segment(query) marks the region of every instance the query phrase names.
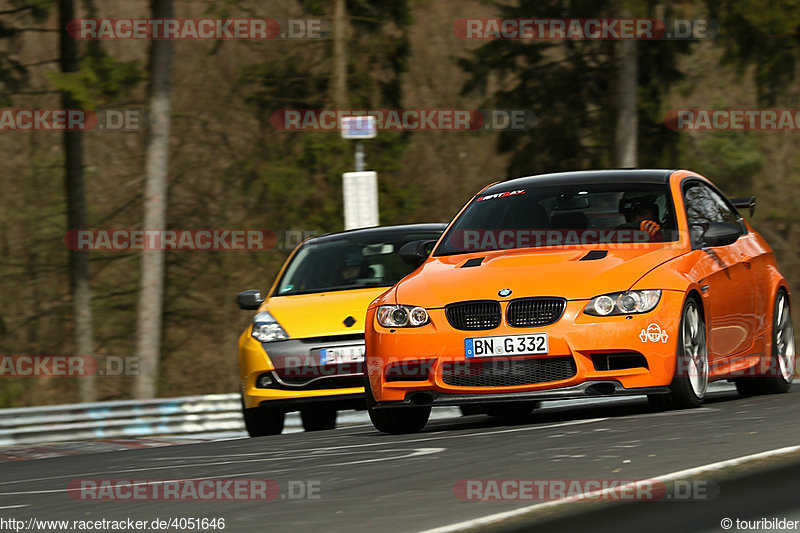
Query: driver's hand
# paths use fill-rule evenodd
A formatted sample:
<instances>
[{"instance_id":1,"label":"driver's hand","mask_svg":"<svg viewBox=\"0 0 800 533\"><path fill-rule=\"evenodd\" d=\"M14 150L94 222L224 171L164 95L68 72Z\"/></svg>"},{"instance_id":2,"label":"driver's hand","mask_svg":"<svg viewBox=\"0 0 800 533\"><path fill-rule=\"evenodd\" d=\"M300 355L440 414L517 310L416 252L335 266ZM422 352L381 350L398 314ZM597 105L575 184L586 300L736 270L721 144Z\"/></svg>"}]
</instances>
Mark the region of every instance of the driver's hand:
<instances>
[{"instance_id":1,"label":"driver's hand","mask_svg":"<svg viewBox=\"0 0 800 533\"><path fill-rule=\"evenodd\" d=\"M640 224L640 230L648 233L653 238L661 229L661 225L651 220L643 220Z\"/></svg>"}]
</instances>

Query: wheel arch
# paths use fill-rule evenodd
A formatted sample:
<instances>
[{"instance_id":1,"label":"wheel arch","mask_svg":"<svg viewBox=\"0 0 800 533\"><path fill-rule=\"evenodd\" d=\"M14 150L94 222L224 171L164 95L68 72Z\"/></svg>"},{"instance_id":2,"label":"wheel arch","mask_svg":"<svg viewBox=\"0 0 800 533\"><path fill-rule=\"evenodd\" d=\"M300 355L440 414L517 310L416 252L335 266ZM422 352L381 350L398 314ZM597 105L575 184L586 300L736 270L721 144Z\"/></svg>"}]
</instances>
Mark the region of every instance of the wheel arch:
<instances>
[{"instance_id":1,"label":"wheel arch","mask_svg":"<svg viewBox=\"0 0 800 533\"><path fill-rule=\"evenodd\" d=\"M792 311L792 302L791 291L787 281L777 268L770 266L768 276L767 293L764 300L764 307L767 318L764 325L768 328L769 334L767 339L768 345L765 354L771 351L772 339L772 325L774 318L775 307L777 300L777 296L780 290L784 290L787 296L790 312Z\"/></svg>"},{"instance_id":2,"label":"wheel arch","mask_svg":"<svg viewBox=\"0 0 800 533\"><path fill-rule=\"evenodd\" d=\"M691 287L687 289L686 295L684 299L684 304L690 298L694 297L699 306L701 312L703 316L704 321L706 324L706 328L708 327L706 318L706 314L702 297L698 288L694 287Z\"/></svg>"}]
</instances>

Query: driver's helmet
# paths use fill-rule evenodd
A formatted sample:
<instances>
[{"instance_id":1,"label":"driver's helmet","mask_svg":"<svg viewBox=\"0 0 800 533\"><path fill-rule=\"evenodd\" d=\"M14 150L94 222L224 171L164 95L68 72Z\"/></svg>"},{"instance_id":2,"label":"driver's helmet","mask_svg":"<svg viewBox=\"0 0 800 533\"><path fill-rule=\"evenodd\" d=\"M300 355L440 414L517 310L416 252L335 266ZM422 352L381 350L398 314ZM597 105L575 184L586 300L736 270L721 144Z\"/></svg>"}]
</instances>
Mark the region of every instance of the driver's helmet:
<instances>
[{"instance_id":1,"label":"driver's helmet","mask_svg":"<svg viewBox=\"0 0 800 533\"><path fill-rule=\"evenodd\" d=\"M654 222L660 222L660 209L656 202L658 195L643 193L631 193L627 192L622 195L619 204L619 212L625 216L625 220L629 223L633 221L636 214L646 210L652 212L655 216Z\"/></svg>"},{"instance_id":2,"label":"driver's helmet","mask_svg":"<svg viewBox=\"0 0 800 533\"><path fill-rule=\"evenodd\" d=\"M357 267L355 266L362 267L364 259L362 255L359 250L355 249L349 249L344 255L339 268Z\"/></svg>"}]
</instances>

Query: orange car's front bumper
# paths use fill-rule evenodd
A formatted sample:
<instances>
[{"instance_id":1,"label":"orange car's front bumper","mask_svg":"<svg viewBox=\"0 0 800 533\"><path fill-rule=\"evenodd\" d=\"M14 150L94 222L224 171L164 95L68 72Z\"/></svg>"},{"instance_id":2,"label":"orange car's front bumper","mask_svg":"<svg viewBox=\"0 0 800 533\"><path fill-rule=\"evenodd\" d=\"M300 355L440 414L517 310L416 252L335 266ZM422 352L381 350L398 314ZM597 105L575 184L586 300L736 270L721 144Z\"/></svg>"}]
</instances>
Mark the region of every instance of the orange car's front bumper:
<instances>
[{"instance_id":1,"label":"orange car's front bumper","mask_svg":"<svg viewBox=\"0 0 800 533\"><path fill-rule=\"evenodd\" d=\"M680 291L663 291L659 304L653 311L644 314L601 317L587 315L582 312L588 300L568 300L563 316L554 325L532 328L511 328L504 322L493 330L471 331L457 330L451 327L442 308L428 310L431 321L424 326L415 328L385 328L376 323L374 307L368 311L366 338L367 368L373 395L379 405L385 406L410 404L457 405L478 402L524 399L551 399L600 395L667 392L676 370L677 342L681 310L685 294ZM443 366L454 362L456 367L471 364L502 364L503 358L493 357L465 358L465 338L526 334L547 332L549 348L548 355L506 357L507 371L514 372L515 361L536 359L573 358L576 371L573 376L558 380L518 385L502 385L502 380L491 385L465 386L446 383L443 379ZM597 363L610 354L643 355L646 365L606 371ZM387 382L387 375L399 362L404 372L411 368L410 379L393 377ZM662 333L657 338L654 332L657 328ZM504 317L506 303L501 304Z\"/></svg>"}]
</instances>

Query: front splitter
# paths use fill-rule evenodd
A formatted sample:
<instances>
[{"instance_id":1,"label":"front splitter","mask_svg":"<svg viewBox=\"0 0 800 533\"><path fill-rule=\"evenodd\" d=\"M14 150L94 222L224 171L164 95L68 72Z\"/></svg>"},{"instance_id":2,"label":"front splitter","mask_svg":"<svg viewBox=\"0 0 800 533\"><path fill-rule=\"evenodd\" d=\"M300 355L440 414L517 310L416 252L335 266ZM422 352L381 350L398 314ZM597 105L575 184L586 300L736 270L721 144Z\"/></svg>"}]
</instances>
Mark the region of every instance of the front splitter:
<instances>
[{"instance_id":1,"label":"front splitter","mask_svg":"<svg viewBox=\"0 0 800 533\"><path fill-rule=\"evenodd\" d=\"M575 386L546 390L504 393L456 394L425 390L409 392L403 401L378 403L373 408L393 408L415 406L455 406L468 404L534 400L551 400L600 398L670 393L671 389L667 386L636 388L624 388L618 381L590 381Z\"/></svg>"}]
</instances>

